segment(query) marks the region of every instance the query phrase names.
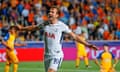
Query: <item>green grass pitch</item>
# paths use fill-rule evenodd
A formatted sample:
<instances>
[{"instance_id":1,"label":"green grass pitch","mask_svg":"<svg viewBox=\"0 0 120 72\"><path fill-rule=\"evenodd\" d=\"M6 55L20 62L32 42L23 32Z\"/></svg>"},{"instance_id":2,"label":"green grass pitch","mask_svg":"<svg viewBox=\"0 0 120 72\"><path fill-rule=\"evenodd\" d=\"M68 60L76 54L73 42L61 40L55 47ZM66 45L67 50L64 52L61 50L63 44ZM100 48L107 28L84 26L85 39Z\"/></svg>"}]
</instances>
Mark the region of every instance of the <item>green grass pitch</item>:
<instances>
[{"instance_id":1,"label":"green grass pitch","mask_svg":"<svg viewBox=\"0 0 120 72\"><path fill-rule=\"evenodd\" d=\"M92 60L90 61L89 62L91 67L90 68L86 68L84 63L85 62L81 61L79 68L76 69L75 66L75 61L63 61L61 66L58 72L99 72L99 69L97 65L95 65L95 64ZM46 72L44 70L44 66L43 62L21 62L19 63L18 72ZM1 62L0 65L0 72L4 72L4 70L5 62ZM117 63L115 70L116 69L117 72L120 72L120 64L118 61L118 65ZM11 65L10 72L12 72L12 67Z\"/></svg>"}]
</instances>

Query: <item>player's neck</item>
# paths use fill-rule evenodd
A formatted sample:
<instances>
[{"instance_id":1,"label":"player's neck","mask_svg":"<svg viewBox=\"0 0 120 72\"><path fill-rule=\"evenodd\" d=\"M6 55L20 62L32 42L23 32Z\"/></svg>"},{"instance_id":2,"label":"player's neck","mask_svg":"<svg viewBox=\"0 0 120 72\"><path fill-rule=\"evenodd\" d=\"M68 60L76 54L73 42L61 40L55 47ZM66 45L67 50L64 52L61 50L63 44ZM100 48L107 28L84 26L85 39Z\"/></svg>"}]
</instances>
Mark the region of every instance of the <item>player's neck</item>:
<instances>
[{"instance_id":1,"label":"player's neck","mask_svg":"<svg viewBox=\"0 0 120 72\"><path fill-rule=\"evenodd\" d=\"M110 51L106 51L104 52L108 52Z\"/></svg>"},{"instance_id":2,"label":"player's neck","mask_svg":"<svg viewBox=\"0 0 120 72\"><path fill-rule=\"evenodd\" d=\"M12 34L14 33L10 32L8 33Z\"/></svg>"},{"instance_id":3,"label":"player's neck","mask_svg":"<svg viewBox=\"0 0 120 72\"><path fill-rule=\"evenodd\" d=\"M12 35L16 35L12 32L8 32Z\"/></svg>"},{"instance_id":4,"label":"player's neck","mask_svg":"<svg viewBox=\"0 0 120 72\"><path fill-rule=\"evenodd\" d=\"M56 24L58 21L58 19L55 19L50 21L52 25L53 24Z\"/></svg>"}]
</instances>

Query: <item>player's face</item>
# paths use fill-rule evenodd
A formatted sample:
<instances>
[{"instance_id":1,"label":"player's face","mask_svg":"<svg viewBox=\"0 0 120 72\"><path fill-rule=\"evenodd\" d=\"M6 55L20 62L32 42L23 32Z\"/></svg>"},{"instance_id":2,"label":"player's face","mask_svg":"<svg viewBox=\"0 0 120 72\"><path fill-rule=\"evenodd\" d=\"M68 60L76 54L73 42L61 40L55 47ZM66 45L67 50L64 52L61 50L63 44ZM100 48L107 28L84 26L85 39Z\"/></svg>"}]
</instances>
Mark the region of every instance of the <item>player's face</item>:
<instances>
[{"instance_id":1,"label":"player's face","mask_svg":"<svg viewBox=\"0 0 120 72\"><path fill-rule=\"evenodd\" d=\"M84 38L86 35L85 31L82 35L83 35Z\"/></svg>"},{"instance_id":2,"label":"player's face","mask_svg":"<svg viewBox=\"0 0 120 72\"><path fill-rule=\"evenodd\" d=\"M11 31L13 34L17 34L17 30L14 28L12 28Z\"/></svg>"},{"instance_id":3,"label":"player's face","mask_svg":"<svg viewBox=\"0 0 120 72\"><path fill-rule=\"evenodd\" d=\"M104 46L104 50L107 51L108 51L108 46Z\"/></svg>"},{"instance_id":4,"label":"player's face","mask_svg":"<svg viewBox=\"0 0 120 72\"><path fill-rule=\"evenodd\" d=\"M58 18L58 16L57 9L55 8L51 8L48 14L49 20L53 20Z\"/></svg>"}]
</instances>

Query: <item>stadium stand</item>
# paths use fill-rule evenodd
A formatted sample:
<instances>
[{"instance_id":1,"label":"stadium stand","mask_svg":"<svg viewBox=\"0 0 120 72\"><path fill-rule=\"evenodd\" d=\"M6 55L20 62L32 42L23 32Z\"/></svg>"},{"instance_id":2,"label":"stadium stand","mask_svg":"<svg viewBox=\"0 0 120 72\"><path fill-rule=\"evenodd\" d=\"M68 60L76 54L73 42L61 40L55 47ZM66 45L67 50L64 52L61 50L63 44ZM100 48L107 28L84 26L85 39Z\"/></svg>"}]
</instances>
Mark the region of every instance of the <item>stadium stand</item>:
<instances>
[{"instance_id":1,"label":"stadium stand","mask_svg":"<svg viewBox=\"0 0 120 72\"><path fill-rule=\"evenodd\" d=\"M52 5L57 5L60 9L61 11L60 16L60 20L64 22L66 24L76 33L81 33L82 31L86 32L86 38L89 40L119 40L120 38L120 1L118 0L0 0L0 36L4 36L6 33L9 26L12 25L20 24L21 26L25 26L38 24L43 22L44 21L48 20L47 16L48 10ZM42 41L43 39L43 30L37 30L39 31L25 32L21 32L18 39L22 40L23 41ZM64 41L70 41L72 40L68 35L64 35Z\"/></svg>"}]
</instances>

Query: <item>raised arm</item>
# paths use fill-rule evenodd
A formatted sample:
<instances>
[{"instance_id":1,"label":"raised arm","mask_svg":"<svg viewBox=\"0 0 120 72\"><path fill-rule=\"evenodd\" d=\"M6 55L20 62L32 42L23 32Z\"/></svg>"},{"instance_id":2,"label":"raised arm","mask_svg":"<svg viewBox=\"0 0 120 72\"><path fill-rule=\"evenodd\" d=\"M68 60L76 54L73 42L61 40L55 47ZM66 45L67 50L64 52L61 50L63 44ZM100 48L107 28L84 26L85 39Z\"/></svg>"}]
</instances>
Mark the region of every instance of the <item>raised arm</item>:
<instances>
[{"instance_id":1,"label":"raised arm","mask_svg":"<svg viewBox=\"0 0 120 72\"><path fill-rule=\"evenodd\" d=\"M73 37L74 40L83 44L90 48L93 48L94 50L98 50L96 46L89 43L80 36L77 35L72 32L68 33Z\"/></svg>"},{"instance_id":2,"label":"raised arm","mask_svg":"<svg viewBox=\"0 0 120 72\"><path fill-rule=\"evenodd\" d=\"M29 31L34 30L38 30L44 28L44 26L48 25L49 23L50 22L46 21L40 24L34 25L23 27L19 25L17 25L20 30L31 30Z\"/></svg>"},{"instance_id":3,"label":"raised arm","mask_svg":"<svg viewBox=\"0 0 120 72\"><path fill-rule=\"evenodd\" d=\"M34 25L23 27L19 25L17 25L20 30L27 30L25 31L31 30L29 31L34 30L35 30L39 29L38 25Z\"/></svg>"}]
</instances>

